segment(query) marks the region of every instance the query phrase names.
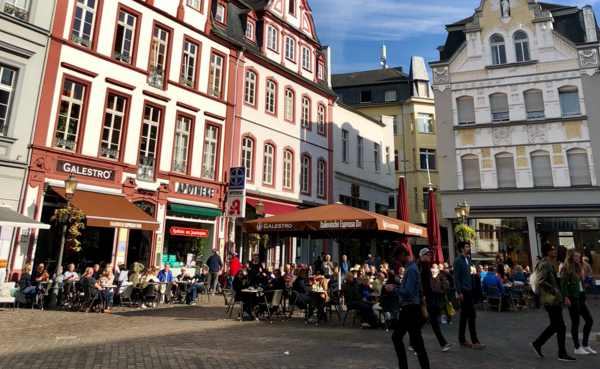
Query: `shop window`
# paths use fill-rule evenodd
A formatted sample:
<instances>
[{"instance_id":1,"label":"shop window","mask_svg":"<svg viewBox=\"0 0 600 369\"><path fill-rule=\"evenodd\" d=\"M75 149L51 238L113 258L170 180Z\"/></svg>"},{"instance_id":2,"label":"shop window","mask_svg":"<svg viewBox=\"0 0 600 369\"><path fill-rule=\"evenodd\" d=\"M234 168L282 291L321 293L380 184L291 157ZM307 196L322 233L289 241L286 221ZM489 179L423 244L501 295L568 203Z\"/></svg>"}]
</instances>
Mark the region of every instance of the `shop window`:
<instances>
[{"instance_id":1,"label":"shop window","mask_svg":"<svg viewBox=\"0 0 600 369\"><path fill-rule=\"evenodd\" d=\"M531 153L531 164L532 168L533 178L534 187L554 187L553 181L551 161L549 152L540 150Z\"/></svg>"},{"instance_id":2,"label":"shop window","mask_svg":"<svg viewBox=\"0 0 600 369\"><path fill-rule=\"evenodd\" d=\"M463 183L465 190L470 189L480 189L481 187L480 171L479 166L479 158L474 155L464 155L461 160L462 165Z\"/></svg>"},{"instance_id":3,"label":"shop window","mask_svg":"<svg viewBox=\"0 0 600 369\"><path fill-rule=\"evenodd\" d=\"M571 183L572 186L591 186L592 184L589 162L587 150L583 149L572 149L567 152L567 158L568 164Z\"/></svg>"},{"instance_id":4,"label":"shop window","mask_svg":"<svg viewBox=\"0 0 600 369\"><path fill-rule=\"evenodd\" d=\"M533 267L531 263L529 241L528 224L526 218L501 218L499 219L469 219L469 226L475 230L476 234L475 240L471 245L471 259L478 263L491 266L494 261L497 254L503 255L505 265L513 266L516 264Z\"/></svg>"},{"instance_id":5,"label":"shop window","mask_svg":"<svg viewBox=\"0 0 600 369\"><path fill-rule=\"evenodd\" d=\"M496 164L496 168L497 176L498 188L517 188L516 175L513 155L508 153L502 153L495 156Z\"/></svg>"},{"instance_id":6,"label":"shop window","mask_svg":"<svg viewBox=\"0 0 600 369\"><path fill-rule=\"evenodd\" d=\"M109 94L105 113L100 156L108 159L117 160L119 156L123 130L125 122L125 115L127 100L120 96L113 94Z\"/></svg>"}]
</instances>

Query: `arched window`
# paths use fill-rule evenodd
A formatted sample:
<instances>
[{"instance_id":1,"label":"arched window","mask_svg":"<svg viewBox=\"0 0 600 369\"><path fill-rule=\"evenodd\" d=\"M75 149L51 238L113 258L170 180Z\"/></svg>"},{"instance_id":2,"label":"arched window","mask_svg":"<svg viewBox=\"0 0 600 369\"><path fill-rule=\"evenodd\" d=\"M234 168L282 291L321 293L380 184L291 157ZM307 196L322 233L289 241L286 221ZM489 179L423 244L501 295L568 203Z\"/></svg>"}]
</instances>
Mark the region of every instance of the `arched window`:
<instances>
[{"instance_id":1,"label":"arched window","mask_svg":"<svg viewBox=\"0 0 600 369\"><path fill-rule=\"evenodd\" d=\"M294 94L292 90L287 88L286 92L285 105L285 119L289 121L293 121L294 103Z\"/></svg>"},{"instance_id":2,"label":"arched window","mask_svg":"<svg viewBox=\"0 0 600 369\"><path fill-rule=\"evenodd\" d=\"M530 57L528 37L525 32L517 32L514 36L514 41L516 53L516 61L519 62L529 61L531 59Z\"/></svg>"},{"instance_id":3,"label":"arched window","mask_svg":"<svg viewBox=\"0 0 600 369\"><path fill-rule=\"evenodd\" d=\"M475 116L474 103L474 99L469 96L466 96L457 98L458 123L459 124L474 124L476 121Z\"/></svg>"},{"instance_id":4,"label":"arched window","mask_svg":"<svg viewBox=\"0 0 600 369\"><path fill-rule=\"evenodd\" d=\"M481 187L480 171L479 166L479 157L475 155L466 155L461 158L463 177L464 189L480 189Z\"/></svg>"},{"instance_id":5,"label":"arched window","mask_svg":"<svg viewBox=\"0 0 600 369\"><path fill-rule=\"evenodd\" d=\"M325 171L326 166L324 161L319 159L318 163L317 182L317 190L318 188L317 195L320 197L325 197L326 187L326 180L325 175L326 169Z\"/></svg>"},{"instance_id":6,"label":"arched window","mask_svg":"<svg viewBox=\"0 0 600 369\"><path fill-rule=\"evenodd\" d=\"M286 189L291 190L292 188L292 174L293 156L292 152L289 150L285 150L284 155L284 166L283 187Z\"/></svg>"},{"instance_id":7,"label":"arched window","mask_svg":"<svg viewBox=\"0 0 600 369\"><path fill-rule=\"evenodd\" d=\"M302 127L309 128L310 128L310 101L307 97L303 97L302 112Z\"/></svg>"},{"instance_id":8,"label":"arched window","mask_svg":"<svg viewBox=\"0 0 600 369\"><path fill-rule=\"evenodd\" d=\"M305 194L310 194L310 159L307 155L303 155L302 157L301 168L301 192Z\"/></svg>"},{"instance_id":9,"label":"arched window","mask_svg":"<svg viewBox=\"0 0 600 369\"><path fill-rule=\"evenodd\" d=\"M268 48L274 51L277 51L278 37L278 32L276 28L272 26L268 26Z\"/></svg>"},{"instance_id":10,"label":"arched window","mask_svg":"<svg viewBox=\"0 0 600 369\"><path fill-rule=\"evenodd\" d=\"M276 110L276 85L272 80L268 80L266 86L266 110L268 113L275 114Z\"/></svg>"},{"instance_id":11,"label":"arched window","mask_svg":"<svg viewBox=\"0 0 600 369\"><path fill-rule=\"evenodd\" d=\"M543 94L541 90L529 90L524 92L524 98L526 110L526 114L527 119L541 119L545 117L545 110L544 103Z\"/></svg>"},{"instance_id":12,"label":"arched window","mask_svg":"<svg viewBox=\"0 0 600 369\"><path fill-rule=\"evenodd\" d=\"M504 122L509 121L509 108L507 94L503 93L496 93L498 94L493 94L489 96L490 102L490 107L492 115L492 122Z\"/></svg>"},{"instance_id":13,"label":"arched window","mask_svg":"<svg viewBox=\"0 0 600 369\"><path fill-rule=\"evenodd\" d=\"M563 117L568 117L581 115L578 90L576 86L567 86L559 88L560 103L561 107L561 112Z\"/></svg>"},{"instance_id":14,"label":"arched window","mask_svg":"<svg viewBox=\"0 0 600 369\"><path fill-rule=\"evenodd\" d=\"M253 71L248 70L246 74L246 81L245 102L248 104L254 106L256 101L256 75Z\"/></svg>"},{"instance_id":15,"label":"arched window","mask_svg":"<svg viewBox=\"0 0 600 369\"><path fill-rule=\"evenodd\" d=\"M589 164L588 153L586 149L575 148L567 151L567 158L568 164L571 183L572 186L591 186L592 184L590 169Z\"/></svg>"},{"instance_id":16,"label":"arched window","mask_svg":"<svg viewBox=\"0 0 600 369\"><path fill-rule=\"evenodd\" d=\"M552 167L551 162L550 155L548 151L539 150L531 153L531 162L533 177L533 181L534 187L554 187L553 178Z\"/></svg>"},{"instance_id":17,"label":"arched window","mask_svg":"<svg viewBox=\"0 0 600 369\"><path fill-rule=\"evenodd\" d=\"M513 155L509 153L502 153L496 155L495 159L496 163L496 167L498 188L517 188L516 175Z\"/></svg>"},{"instance_id":18,"label":"arched window","mask_svg":"<svg viewBox=\"0 0 600 369\"><path fill-rule=\"evenodd\" d=\"M295 61L295 40L292 38L288 36L285 41L286 46L285 50L285 54L286 58L291 59L289 60Z\"/></svg>"},{"instance_id":19,"label":"arched window","mask_svg":"<svg viewBox=\"0 0 600 369\"><path fill-rule=\"evenodd\" d=\"M273 146L269 144L266 144L264 150L264 158L263 179L263 183L269 185L273 185L273 181L274 159L275 151Z\"/></svg>"},{"instance_id":20,"label":"arched window","mask_svg":"<svg viewBox=\"0 0 600 369\"><path fill-rule=\"evenodd\" d=\"M492 61L493 65L506 64L506 59L505 42L503 37L499 35L495 35L490 40L492 56Z\"/></svg>"},{"instance_id":21,"label":"arched window","mask_svg":"<svg viewBox=\"0 0 600 369\"><path fill-rule=\"evenodd\" d=\"M248 137L244 137L243 139L242 162L242 166L246 168L246 179L252 182L253 174L253 157L254 141Z\"/></svg>"},{"instance_id":22,"label":"arched window","mask_svg":"<svg viewBox=\"0 0 600 369\"><path fill-rule=\"evenodd\" d=\"M318 133L323 134L325 133L325 109L323 105L319 105L318 112Z\"/></svg>"}]
</instances>

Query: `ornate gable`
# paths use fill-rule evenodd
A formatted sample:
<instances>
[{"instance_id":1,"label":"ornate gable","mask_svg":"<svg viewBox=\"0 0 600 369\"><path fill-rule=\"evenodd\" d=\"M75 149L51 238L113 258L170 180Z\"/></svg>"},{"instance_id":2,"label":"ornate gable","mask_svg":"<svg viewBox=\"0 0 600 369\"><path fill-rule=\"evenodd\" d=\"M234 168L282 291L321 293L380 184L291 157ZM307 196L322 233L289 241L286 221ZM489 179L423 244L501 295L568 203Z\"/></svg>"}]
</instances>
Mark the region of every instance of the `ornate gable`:
<instances>
[{"instance_id":1,"label":"ornate gable","mask_svg":"<svg viewBox=\"0 0 600 369\"><path fill-rule=\"evenodd\" d=\"M484 36L494 29L503 29L507 31L519 26L526 27L532 30L535 35L536 28L532 21L536 18L532 5L539 5L530 0L483 0L481 7L475 11L480 12L479 23L481 30L481 35Z\"/></svg>"}]
</instances>

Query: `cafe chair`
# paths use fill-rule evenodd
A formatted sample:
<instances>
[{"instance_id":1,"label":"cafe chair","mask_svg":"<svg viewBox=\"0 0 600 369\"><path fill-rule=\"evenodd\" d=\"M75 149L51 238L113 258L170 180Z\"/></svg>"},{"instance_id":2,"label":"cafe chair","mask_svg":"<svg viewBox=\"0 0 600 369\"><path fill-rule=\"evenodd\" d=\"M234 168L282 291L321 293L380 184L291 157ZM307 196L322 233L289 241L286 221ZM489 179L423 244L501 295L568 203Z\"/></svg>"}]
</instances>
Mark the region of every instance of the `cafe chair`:
<instances>
[{"instance_id":1,"label":"cafe chair","mask_svg":"<svg viewBox=\"0 0 600 369\"><path fill-rule=\"evenodd\" d=\"M210 295L209 291L210 289L210 285L207 286L205 283L204 287L205 287L204 291L198 294L200 298L200 304L204 303L203 302L203 297L206 296L208 300L208 303L210 303Z\"/></svg>"},{"instance_id":2,"label":"cafe chair","mask_svg":"<svg viewBox=\"0 0 600 369\"><path fill-rule=\"evenodd\" d=\"M380 304L381 310L379 310L379 320L381 321L382 316L385 317L385 313L388 313L393 316L397 321L398 315L401 311L401 307L400 296L396 294L387 294L380 297ZM389 331L387 320L383 318L386 331ZM381 324L380 327L381 330Z\"/></svg>"},{"instance_id":3,"label":"cafe chair","mask_svg":"<svg viewBox=\"0 0 600 369\"><path fill-rule=\"evenodd\" d=\"M330 300L327 302L325 302L325 313L329 312L329 321L331 324L332 320L332 314L334 309L340 321L342 321L341 317L340 312L339 310L341 306L340 301L340 292L341 291L338 290L334 291L330 291L329 294Z\"/></svg>"},{"instance_id":4,"label":"cafe chair","mask_svg":"<svg viewBox=\"0 0 600 369\"><path fill-rule=\"evenodd\" d=\"M173 298L170 297L173 286L173 282L170 282L166 283L162 283L160 288L159 303L159 304L163 304L163 308L169 305L173 307L172 301L175 296L175 293ZM167 298L169 301L169 303L166 302ZM164 289L163 291L163 287L164 285Z\"/></svg>"},{"instance_id":5,"label":"cafe chair","mask_svg":"<svg viewBox=\"0 0 600 369\"><path fill-rule=\"evenodd\" d=\"M486 290L486 299L485 310L486 312L488 307L492 308L496 308L497 307L499 312L501 311L502 303L502 293L499 288L495 287L488 286L485 290ZM491 293L499 295L495 296L490 295Z\"/></svg>"},{"instance_id":6,"label":"cafe chair","mask_svg":"<svg viewBox=\"0 0 600 369\"><path fill-rule=\"evenodd\" d=\"M230 320L235 307L235 306L239 305L240 307L239 318L242 322L243 305L243 301L235 301L235 290L225 289L221 291L223 292L225 306L227 306L227 310L222 318L223 322L228 313Z\"/></svg>"},{"instance_id":7,"label":"cafe chair","mask_svg":"<svg viewBox=\"0 0 600 369\"><path fill-rule=\"evenodd\" d=\"M82 292L84 296L83 298L83 302L80 304L80 308L79 312L84 311L86 312L86 316L90 309L91 310L94 305L96 300L99 300L99 291L97 291L92 297L89 287L86 286L82 286L83 292ZM102 310L98 309L98 313Z\"/></svg>"},{"instance_id":8,"label":"cafe chair","mask_svg":"<svg viewBox=\"0 0 600 369\"><path fill-rule=\"evenodd\" d=\"M145 304L147 301L151 301L152 305L152 309L154 310L159 294L159 291L154 289L156 285L152 284L150 284L144 288L140 293L141 301L141 303L138 309L141 308L141 304Z\"/></svg>"},{"instance_id":9,"label":"cafe chair","mask_svg":"<svg viewBox=\"0 0 600 369\"><path fill-rule=\"evenodd\" d=\"M14 282L6 282L4 283L0 282L0 289L4 289L8 292L8 296L1 296L0 299L0 305L8 305L12 304L13 308L13 312L15 311L16 303L16 295L18 292L18 287L19 286L15 287L16 283Z\"/></svg>"},{"instance_id":10,"label":"cafe chair","mask_svg":"<svg viewBox=\"0 0 600 369\"><path fill-rule=\"evenodd\" d=\"M529 312L524 291L525 287L517 285L513 285L513 286L508 292L512 300L512 304L514 308L518 311L522 310L524 308Z\"/></svg>"},{"instance_id":11,"label":"cafe chair","mask_svg":"<svg viewBox=\"0 0 600 369\"><path fill-rule=\"evenodd\" d=\"M279 318L279 307L281 303L283 292L283 290L276 290L270 291L265 292L263 296L265 301L257 305L264 306L268 314L270 323L273 323L272 317L271 310L275 311L277 318ZM269 297L271 297L271 301L269 301Z\"/></svg>"},{"instance_id":12,"label":"cafe chair","mask_svg":"<svg viewBox=\"0 0 600 369\"><path fill-rule=\"evenodd\" d=\"M125 310L123 304L124 302L128 303L131 309L132 310L133 310L132 291L133 293L134 286L132 285L128 285L126 289L122 295L120 295L119 303L124 313Z\"/></svg>"},{"instance_id":13,"label":"cafe chair","mask_svg":"<svg viewBox=\"0 0 600 369\"><path fill-rule=\"evenodd\" d=\"M50 298L50 293L52 289L53 283L54 282L50 281L45 285L45 289L44 291L39 293L38 296L38 306L40 310L44 310L44 305L46 301ZM32 307L33 309L33 304Z\"/></svg>"},{"instance_id":14,"label":"cafe chair","mask_svg":"<svg viewBox=\"0 0 600 369\"><path fill-rule=\"evenodd\" d=\"M523 297L529 313L530 310L537 310L536 304L535 295L531 289L532 288L527 287L524 289L524 293Z\"/></svg>"},{"instance_id":15,"label":"cafe chair","mask_svg":"<svg viewBox=\"0 0 600 369\"><path fill-rule=\"evenodd\" d=\"M292 290L287 290L286 293L285 297L287 298L287 310L285 307L285 300L284 303L284 315L288 313L289 311L289 313L286 318L287 322L291 319L296 308L296 304L299 296L299 292Z\"/></svg>"},{"instance_id":16,"label":"cafe chair","mask_svg":"<svg viewBox=\"0 0 600 369\"><path fill-rule=\"evenodd\" d=\"M350 295L348 295L344 294L344 303L346 307L346 314L342 323L342 329L344 326L347 318L349 314L353 312L353 316L352 327L354 324L356 319L359 314L360 306L360 304L357 305L353 307L347 304L352 300L352 299Z\"/></svg>"}]
</instances>

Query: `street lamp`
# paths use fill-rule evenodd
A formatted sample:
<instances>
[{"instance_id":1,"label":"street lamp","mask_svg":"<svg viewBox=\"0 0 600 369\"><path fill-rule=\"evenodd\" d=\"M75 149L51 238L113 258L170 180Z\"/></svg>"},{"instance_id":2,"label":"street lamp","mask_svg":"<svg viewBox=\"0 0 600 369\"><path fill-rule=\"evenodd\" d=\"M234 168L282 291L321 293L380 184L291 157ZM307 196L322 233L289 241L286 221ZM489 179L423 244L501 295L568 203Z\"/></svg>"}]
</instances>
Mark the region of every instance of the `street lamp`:
<instances>
[{"instance_id":1,"label":"street lamp","mask_svg":"<svg viewBox=\"0 0 600 369\"><path fill-rule=\"evenodd\" d=\"M470 207L466 201L465 199L464 201L461 205L460 201L457 206L454 210L457 218L461 225L462 224L466 224L470 211Z\"/></svg>"},{"instance_id":2,"label":"street lamp","mask_svg":"<svg viewBox=\"0 0 600 369\"><path fill-rule=\"evenodd\" d=\"M57 270L61 266L65 243L68 224L68 220L70 215L69 210L71 201L75 194L78 183L73 173L65 181L65 196L67 199L67 213L65 213L62 220L63 226L59 256L57 260Z\"/></svg>"},{"instance_id":3,"label":"street lamp","mask_svg":"<svg viewBox=\"0 0 600 369\"><path fill-rule=\"evenodd\" d=\"M259 198L259 202L255 205L255 207L257 219L261 219L264 218L264 205L260 199Z\"/></svg>"}]
</instances>

